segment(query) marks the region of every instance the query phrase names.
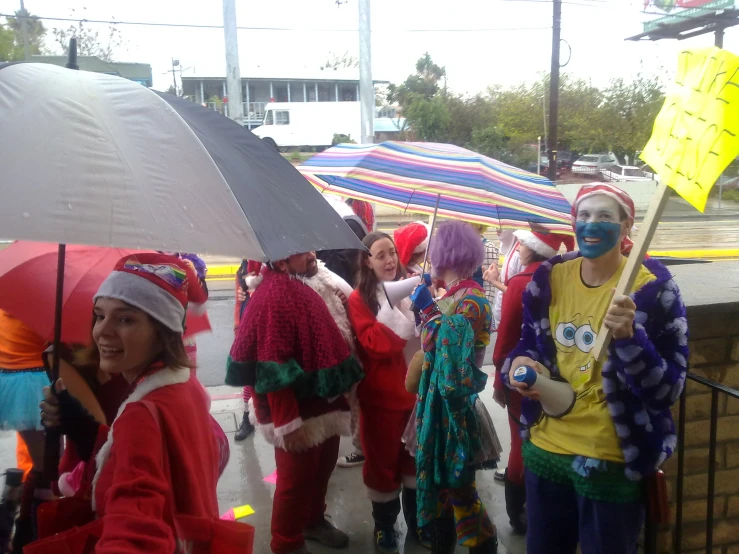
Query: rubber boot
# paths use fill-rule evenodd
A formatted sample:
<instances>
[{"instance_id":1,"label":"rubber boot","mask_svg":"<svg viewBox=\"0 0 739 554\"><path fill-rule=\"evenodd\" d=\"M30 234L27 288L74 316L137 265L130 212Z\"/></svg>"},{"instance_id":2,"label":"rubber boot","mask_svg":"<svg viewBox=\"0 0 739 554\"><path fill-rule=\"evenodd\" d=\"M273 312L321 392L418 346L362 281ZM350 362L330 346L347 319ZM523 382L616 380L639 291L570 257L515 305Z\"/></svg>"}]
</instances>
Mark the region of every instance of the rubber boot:
<instances>
[{"instance_id":1,"label":"rubber boot","mask_svg":"<svg viewBox=\"0 0 739 554\"><path fill-rule=\"evenodd\" d=\"M497 554L498 546L497 536L495 536L490 539L481 545L474 547L469 547L469 554Z\"/></svg>"},{"instance_id":2,"label":"rubber boot","mask_svg":"<svg viewBox=\"0 0 739 554\"><path fill-rule=\"evenodd\" d=\"M372 502L374 525L375 547L377 551L383 554L397 554L399 550L398 543L398 536L394 527L401 510L401 504L400 497L388 502Z\"/></svg>"},{"instance_id":3,"label":"rubber boot","mask_svg":"<svg viewBox=\"0 0 739 554\"><path fill-rule=\"evenodd\" d=\"M506 480L504 485L505 487L505 501L507 514L509 518L510 524L515 534L522 535L526 534L527 530L527 526L524 514L524 508L526 500L526 492L524 484L516 484Z\"/></svg>"},{"instance_id":4,"label":"rubber boot","mask_svg":"<svg viewBox=\"0 0 739 554\"><path fill-rule=\"evenodd\" d=\"M453 518L440 518L434 520L429 526L431 530L432 545L431 550L431 554L453 554L457 543L456 526Z\"/></svg>"},{"instance_id":5,"label":"rubber boot","mask_svg":"<svg viewBox=\"0 0 739 554\"><path fill-rule=\"evenodd\" d=\"M403 514L408 530L408 534L416 538L419 543L426 549L431 549L431 532L428 526L421 528L418 527L417 518L417 513L416 490L403 487L402 496L401 495Z\"/></svg>"}]
</instances>

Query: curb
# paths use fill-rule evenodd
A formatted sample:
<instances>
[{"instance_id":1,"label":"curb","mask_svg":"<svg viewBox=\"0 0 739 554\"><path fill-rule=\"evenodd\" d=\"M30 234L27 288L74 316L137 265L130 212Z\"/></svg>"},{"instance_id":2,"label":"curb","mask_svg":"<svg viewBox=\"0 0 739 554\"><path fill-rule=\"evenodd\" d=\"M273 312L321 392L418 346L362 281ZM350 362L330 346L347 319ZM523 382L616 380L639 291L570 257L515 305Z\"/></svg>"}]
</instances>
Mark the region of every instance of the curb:
<instances>
[{"instance_id":1,"label":"curb","mask_svg":"<svg viewBox=\"0 0 739 554\"><path fill-rule=\"evenodd\" d=\"M682 250L657 250L648 252L650 256L678 258L711 259L711 260L726 259L734 259L739 258L739 248L730 248L728 249L704 249ZM229 264L215 264L208 266L207 281L220 281L233 280L240 266Z\"/></svg>"}]
</instances>

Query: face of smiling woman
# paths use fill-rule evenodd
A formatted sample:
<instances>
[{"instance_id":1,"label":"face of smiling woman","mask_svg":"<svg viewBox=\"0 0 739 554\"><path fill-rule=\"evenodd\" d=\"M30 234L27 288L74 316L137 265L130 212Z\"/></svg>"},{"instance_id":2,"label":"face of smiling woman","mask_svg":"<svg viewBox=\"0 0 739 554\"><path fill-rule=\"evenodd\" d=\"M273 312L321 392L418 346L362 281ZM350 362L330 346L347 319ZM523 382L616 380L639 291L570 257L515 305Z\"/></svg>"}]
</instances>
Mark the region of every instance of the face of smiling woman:
<instances>
[{"instance_id":1,"label":"face of smiling woman","mask_svg":"<svg viewBox=\"0 0 739 554\"><path fill-rule=\"evenodd\" d=\"M621 215L618 202L612 197L601 194L596 194L581 201L578 206L576 225L575 229L579 249L583 257L591 259L598 258L610 252L615 248L620 248L621 241L628 231L627 221L621 221Z\"/></svg>"},{"instance_id":2,"label":"face of smiling woman","mask_svg":"<svg viewBox=\"0 0 739 554\"><path fill-rule=\"evenodd\" d=\"M121 373L129 382L133 382L138 375L152 363L162 349L156 328L152 319L144 312L116 299L102 297L97 299L94 307L95 321L92 334L99 353L101 370L109 374Z\"/></svg>"}]
</instances>

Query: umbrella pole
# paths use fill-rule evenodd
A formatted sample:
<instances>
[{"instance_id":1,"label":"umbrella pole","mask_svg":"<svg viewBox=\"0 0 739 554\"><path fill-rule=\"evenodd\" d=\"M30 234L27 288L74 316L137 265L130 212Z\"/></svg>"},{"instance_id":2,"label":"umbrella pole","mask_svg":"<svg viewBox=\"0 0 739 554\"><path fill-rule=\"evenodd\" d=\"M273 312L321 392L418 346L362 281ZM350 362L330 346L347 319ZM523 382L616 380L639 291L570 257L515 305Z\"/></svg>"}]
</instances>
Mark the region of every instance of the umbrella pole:
<instances>
[{"instance_id":1,"label":"umbrella pole","mask_svg":"<svg viewBox=\"0 0 739 554\"><path fill-rule=\"evenodd\" d=\"M53 387L59 375L59 356L61 348L62 315L64 286L64 274L66 251L66 244L58 244L58 257L56 291L53 348L51 371L49 377ZM44 465L44 482L49 483L58 480L58 471L61 435L58 428L47 428L45 432Z\"/></svg>"},{"instance_id":2,"label":"umbrella pole","mask_svg":"<svg viewBox=\"0 0 739 554\"><path fill-rule=\"evenodd\" d=\"M439 207L440 199L440 194L437 194L434 212L432 216L431 221L429 233L429 242L426 250L423 264L422 268L424 273L426 273L431 240L434 230Z\"/></svg>"}]
</instances>

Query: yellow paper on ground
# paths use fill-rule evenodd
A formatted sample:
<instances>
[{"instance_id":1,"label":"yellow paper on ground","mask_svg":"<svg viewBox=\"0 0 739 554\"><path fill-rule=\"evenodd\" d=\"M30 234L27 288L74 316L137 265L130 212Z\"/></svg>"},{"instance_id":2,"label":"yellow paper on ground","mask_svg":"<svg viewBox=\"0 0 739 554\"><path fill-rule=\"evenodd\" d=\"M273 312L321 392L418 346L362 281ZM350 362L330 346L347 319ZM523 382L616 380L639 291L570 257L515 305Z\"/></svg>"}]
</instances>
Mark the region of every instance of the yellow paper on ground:
<instances>
[{"instance_id":1,"label":"yellow paper on ground","mask_svg":"<svg viewBox=\"0 0 739 554\"><path fill-rule=\"evenodd\" d=\"M234 518L237 520L255 513L250 505L242 505L233 509L234 513Z\"/></svg>"},{"instance_id":2,"label":"yellow paper on ground","mask_svg":"<svg viewBox=\"0 0 739 554\"><path fill-rule=\"evenodd\" d=\"M713 47L701 49L689 49L681 52L675 81L669 91L662 109L656 119L651 137L641 156L659 175L664 182L700 211L704 211L709 191L729 163L739 155L739 57L722 49Z\"/></svg>"}]
</instances>

